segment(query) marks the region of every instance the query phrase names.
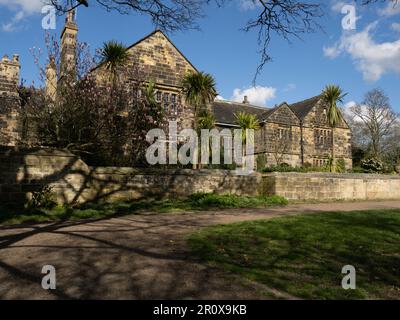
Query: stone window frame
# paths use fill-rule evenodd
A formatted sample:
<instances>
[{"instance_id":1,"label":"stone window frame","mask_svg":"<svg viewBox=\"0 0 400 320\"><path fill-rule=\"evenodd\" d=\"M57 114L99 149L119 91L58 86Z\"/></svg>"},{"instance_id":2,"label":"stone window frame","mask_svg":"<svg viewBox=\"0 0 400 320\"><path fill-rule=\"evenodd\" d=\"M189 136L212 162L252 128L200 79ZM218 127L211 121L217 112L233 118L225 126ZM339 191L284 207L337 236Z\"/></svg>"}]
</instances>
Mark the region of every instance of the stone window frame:
<instances>
[{"instance_id":1,"label":"stone window frame","mask_svg":"<svg viewBox=\"0 0 400 320\"><path fill-rule=\"evenodd\" d=\"M314 141L315 145L320 146L331 146L331 133L332 133L331 129L328 129L314 128Z\"/></svg>"},{"instance_id":2,"label":"stone window frame","mask_svg":"<svg viewBox=\"0 0 400 320\"><path fill-rule=\"evenodd\" d=\"M169 112L170 102L170 98L169 100L170 93L168 92L163 92L163 103L162 101L163 105L164 111L168 113Z\"/></svg>"},{"instance_id":3,"label":"stone window frame","mask_svg":"<svg viewBox=\"0 0 400 320\"><path fill-rule=\"evenodd\" d=\"M182 112L183 105L182 107L181 102L181 94L177 91L160 88L159 90L158 88L155 94L156 96L156 101L161 105L165 113L169 115L178 116L178 114Z\"/></svg>"},{"instance_id":4,"label":"stone window frame","mask_svg":"<svg viewBox=\"0 0 400 320\"><path fill-rule=\"evenodd\" d=\"M159 104L160 102L161 104L163 95L162 91L157 91L156 94L156 100Z\"/></svg>"},{"instance_id":5,"label":"stone window frame","mask_svg":"<svg viewBox=\"0 0 400 320\"><path fill-rule=\"evenodd\" d=\"M171 107L171 112L176 115L177 114L178 104L178 95L175 93L171 93L170 105Z\"/></svg>"},{"instance_id":6,"label":"stone window frame","mask_svg":"<svg viewBox=\"0 0 400 320\"><path fill-rule=\"evenodd\" d=\"M292 127L290 126L281 126L281 125L275 130L275 134L278 139L286 139L286 141L291 142L293 138L292 129Z\"/></svg>"},{"instance_id":7,"label":"stone window frame","mask_svg":"<svg viewBox=\"0 0 400 320\"><path fill-rule=\"evenodd\" d=\"M314 157L313 160L313 166L316 167L323 167L328 164L328 159L324 158L325 159Z\"/></svg>"}]
</instances>

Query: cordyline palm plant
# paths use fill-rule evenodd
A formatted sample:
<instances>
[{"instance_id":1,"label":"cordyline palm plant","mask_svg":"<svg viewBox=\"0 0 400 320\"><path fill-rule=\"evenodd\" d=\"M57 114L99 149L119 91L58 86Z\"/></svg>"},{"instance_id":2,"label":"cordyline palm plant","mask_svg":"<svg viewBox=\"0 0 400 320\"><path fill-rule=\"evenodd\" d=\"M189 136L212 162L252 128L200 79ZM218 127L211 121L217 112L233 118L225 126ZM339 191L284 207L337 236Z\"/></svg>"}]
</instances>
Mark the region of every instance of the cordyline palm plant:
<instances>
[{"instance_id":1,"label":"cordyline palm plant","mask_svg":"<svg viewBox=\"0 0 400 320\"><path fill-rule=\"evenodd\" d=\"M198 113L197 122L197 127L199 130L204 129L208 129L210 130L214 128L215 126L216 121L215 117L210 111L206 110L202 110Z\"/></svg>"},{"instance_id":2,"label":"cordyline palm plant","mask_svg":"<svg viewBox=\"0 0 400 320\"><path fill-rule=\"evenodd\" d=\"M215 80L212 75L202 72L196 73L189 73L184 77L182 85L183 85L183 92L187 103L194 107L196 118L198 113L198 112L204 109L208 109L208 107L215 99L217 95L216 86Z\"/></svg>"},{"instance_id":3,"label":"cordyline palm plant","mask_svg":"<svg viewBox=\"0 0 400 320\"><path fill-rule=\"evenodd\" d=\"M158 103L155 97L156 91L156 85L154 81L152 80L150 80L144 91L145 97L150 106L155 108L155 109L159 108L161 111L161 108L160 103Z\"/></svg>"},{"instance_id":4,"label":"cordyline palm plant","mask_svg":"<svg viewBox=\"0 0 400 320\"><path fill-rule=\"evenodd\" d=\"M243 155L243 159L246 155L246 144L248 139L249 139L253 140L249 142L254 142L254 137L252 136L248 137L247 135L248 131L246 130L258 130L260 127L258 118L255 115L244 112L240 112L235 114L234 115L236 119L236 124L241 128L242 132Z\"/></svg>"},{"instance_id":5,"label":"cordyline palm plant","mask_svg":"<svg viewBox=\"0 0 400 320\"><path fill-rule=\"evenodd\" d=\"M127 62L129 58L129 54L126 47L121 43L112 40L104 43L101 52L101 62L105 64L106 68L110 73L110 80L115 87L117 80L117 75L118 69L122 66Z\"/></svg>"},{"instance_id":6,"label":"cordyline palm plant","mask_svg":"<svg viewBox=\"0 0 400 320\"><path fill-rule=\"evenodd\" d=\"M215 80L212 75L203 72L199 72L195 73L193 72L187 74L183 79L182 83L183 91L184 96L187 103L194 108L195 122L195 129L199 130L199 117L204 111L208 111L211 104L215 99L217 95L216 84ZM198 152L199 151L195 150L195 156L198 157ZM211 122L209 117L206 122ZM194 169L197 167L194 163L193 167ZM205 122L204 118L200 122Z\"/></svg>"},{"instance_id":7,"label":"cordyline palm plant","mask_svg":"<svg viewBox=\"0 0 400 320\"><path fill-rule=\"evenodd\" d=\"M203 110L199 111L197 119L197 128L199 132L204 129L211 130L216 127L215 126L216 120L214 114L210 112L211 111L204 109L206 110ZM210 152L211 148L210 143L208 141L206 146L201 145L201 152ZM201 168L202 166L200 163L199 167ZM208 148L206 150L202 149L204 148Z\"/></svg>"},{"instance_id":8,"label":"cordyline palm plant","mask_svg":"<svg viewBox=\"0 0 400 320\"><path fill-rule=\"evenodd\" d=\"M334 128L338 125L343 121L343 117L337 104L339 103L343 103L343 98L348 94L343 92L343 91L339 86L335 85L327 85L322 93L323 99L327 106L328 107L327 112L327 120L332 129L331 134L332 147L331 152L331 159L330 172L335 171L335 162L334 141Z\"/></svg>"}]
</instances>

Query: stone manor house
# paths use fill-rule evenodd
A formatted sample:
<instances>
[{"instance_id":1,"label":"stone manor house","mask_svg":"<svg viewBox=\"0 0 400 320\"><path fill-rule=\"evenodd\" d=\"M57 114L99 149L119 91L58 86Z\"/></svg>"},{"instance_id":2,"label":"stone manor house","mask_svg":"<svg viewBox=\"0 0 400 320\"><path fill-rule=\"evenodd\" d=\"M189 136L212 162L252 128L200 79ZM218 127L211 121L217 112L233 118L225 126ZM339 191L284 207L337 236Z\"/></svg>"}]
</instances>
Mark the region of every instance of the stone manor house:
<instances>
[{"instance_id":1,"label":"stone manor house","mask_svg":"<svg viewBox=\"0 0 400 320\"><path fill-rule=\"evenodd\" d=\"M253 114L259 119L260 128L255 135L255 151L257 155L263 155L268 165L287 164L296 167L306 165L321 166L325 165L333 151L336 159L344 159L347 168L352 168L351 145L352 134L349 127L344 121L332 130L327 121L327 109L322 100L321 94L303 101L289 104L285 102L272 108L268 108L252 105L248 102L247 97L243 97L243 103L216 100L211 107L215 116L217 128L237 128L235 121L235 114L242 111ZM183 76L189 72L197 72L196 67L188 60L162 31L157 30L127 48L130 56L138 62L148 78L153 80L156 84L156 98L162 105L169 120L178 121L179 128L187 128L193 126L194 120L194 114L192 108L186 105L183 97L181 84ZM11 58L4 56L0 63L0 145L14 145L18 139L17 121L19 100L17 90L19 83L20 63L18 54ZM46 89L47 95L56 96L57 86L64 73L74 68L75 52L77 41L78 27L73 13L69 13L61 35L61 57L60 74L58 78L54 63L49 64L46 71L47 78ZM105 66L100 65L91 72L100 80L104 78Z\"/></svg>"}]
</instances>

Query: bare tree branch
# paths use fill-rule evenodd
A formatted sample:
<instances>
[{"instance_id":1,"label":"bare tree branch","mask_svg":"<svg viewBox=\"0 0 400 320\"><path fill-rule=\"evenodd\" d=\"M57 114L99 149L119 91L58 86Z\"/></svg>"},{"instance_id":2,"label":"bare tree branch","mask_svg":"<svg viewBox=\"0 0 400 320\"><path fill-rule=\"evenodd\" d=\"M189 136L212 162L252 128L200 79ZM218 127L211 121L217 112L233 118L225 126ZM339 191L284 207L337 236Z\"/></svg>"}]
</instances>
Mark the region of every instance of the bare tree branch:
<instances>
[{"instance_id":1,"label":"bare tree branch","mask_svg":"<svg viewBox=\"0 0 400 320\"><path fill-rule=\"evenodd\" d=\"M257 8L254 18L249 20L242 30L248 32L256 30L258 34L257 39L259 47L260 59L253 81L254 85L263 68L272 58L270 54L270 45L273 37L282 38L290 42L293 38L301 39L304 34L312 33L322 29L319 19L324 16L323 1L313 0L248 0L253 2ZM116 11L122 14L129 14L136 13L149 16L154 24L159 28L169 32L188 29L198 29L197 19L204 16L203 10L206 5L213 3L222 6L230 0L86 0L89 6L96 4L101 6L108 11ZM71 10L70 0L48 0L61 14ZM399 4L399 0L355 0L362 5L371 5L379 3L392 3L394 7Z\"/></svg>"},{"instance_id":2,"label":"bare tree branch","mask_svg":"<svg viewBox=\"0 0 400 320\"><path fill-rule=\"evenodd\" d=\"M196 23L197 19L203 16L203 6L208 0L91 0L87 1L90 7L96 4L108 11L116 11L122 14L131 14L135 13L149 16L156 27L168 32L189 29L196 29L199 27ZM53 5L56 9L58 13L63 14L71 10L71 5L69 0L47 0L49 4Z\"/></svg>"},{"instance_id":3,"label":"bare tree branch","mask_svg":"<svg viewBox=\"0 0 400 320\"><path fill-rule=\"evenodd\" d=\"M273 34L289 41L293 38L301 39L301 35L314 32L322 27L316 20L323 16L321 4L309 1L285 0L253 0L260 3L261 10L254 19L250 20L242 30L248 32L254 29L258 29L258 43L261 48L260 52L261 58L260 62L257 68L253 83L255 84L256 80L266 63L270 61L271 57L269 53L269 47Z\"/></svg>"},{"instance_id":4,"label":"bare tree branch","mask_svg":"<svg viewBox=\"0 0 400 320\"><path fill-rule=\"evenodd\" d=\"M361 0L361 4L363 5L367 5L377 3L381 3L392 2L395 7L397 5L399 0Z\"/></svg>"}]
</instances>

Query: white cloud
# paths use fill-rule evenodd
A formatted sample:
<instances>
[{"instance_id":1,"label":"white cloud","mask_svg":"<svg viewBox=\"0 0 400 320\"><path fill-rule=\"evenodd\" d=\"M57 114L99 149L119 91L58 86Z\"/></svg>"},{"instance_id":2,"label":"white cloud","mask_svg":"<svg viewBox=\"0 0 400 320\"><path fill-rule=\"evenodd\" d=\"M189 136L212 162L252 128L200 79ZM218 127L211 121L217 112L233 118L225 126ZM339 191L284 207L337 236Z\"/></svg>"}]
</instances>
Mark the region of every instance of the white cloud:
<instances>
[{"instance_id":1,"label":"white cloud","mask_svg":"<svg viewBox=\"0 0 400 320\"><path fill-rule=\"evenodd\" d=\"M239 5L240 9L244 11L249 11L254 10L260 7L261 5L259 1L260 0L240 0Z\"/></svg>"},{"instance_id":2,"label":"white cloud","mask_svg":"<svg viewBox=\"0 0 400 320\"><path fill-rule=\"evenodd\" d=\"M17 10L21 10L26 14L39 13L44 4L44 0L0 0L0 6L6 6L12 9Z\"/></svg>"},{"instance_id":3,"label":"white cloud","mask_svg":"<svg viewBox=\"0 0 400 320\"><path fill-rule=\"evenodd\" d=\"M363 74L364 79L370 81L377 81L386 73L392 72L400 74L400 39L390 42L377 43L372 39L371 32L377 27L377 22L371 24L361 32L344 33L339 41L331 47L323 48L325 56L333 59L342 53L346 53L350 55L356 66Z\"/></svg>"},{"instance_id":4,"label":"white cloud","mask_svg":"<svg viewBox=\"0 0 400 320\"><path fill-rule=\"evenodd\" d=\"M349 101L351 102L346 103L343 108L344 114L346 118L346 119L350 119L350 120L355 122L356 123L361 123L363 122L361 118L355 114L351 109L357 106L361 106L360 107L361 114L366 114L368 113L368 109L366 105L360 104L354 101Z\"/></svg>"},{"instance_id":5,"label":"white cloud","mask_svg":"<svg viewBox=\"0 0 400 320\"><path fill-rule=\"evenodd\" d=\"M392 23L391 27L392 29L392 30L400 32L400 23Z\"/></svg>"},{"instance_id":6,"label":"white cloud","mask_svg":"<svg viewBox=\"0 0 400 320\"><path fill-rule=\"evenodd\" d=\"M330 58L333 59L339 56L341 52L341 50L338 45L335 45L331 47L323 47L324 54L325 56Z\"/></svg>"},{"instance_id":7,"label":"white cloud","mask_svg":"<svg viewBox=\"0 0 400 320\"><path fill-rule=\"evenodd\" d=\"M344 1L333 1L333 3L331 7L331 10L338 13L341 13L342 9L347 3Z\"/></svg>"},{"instance_id":8,"label":"white cloud","mask_svg":"<svg viewBox=\"0 0 400 320\"><path fill-rule=\"evenodd\" d=\"M17 27L20 21L22 21L25 16L25 13L22 11L20 11L15 14L15 15L11 20L11 21L6 24L3 24L2 26L2 30L5 32L10 32L14 31Z\"/></svg>"},{"instance_id":9,"label":"white cloud","mask_svg":"<svg viewBox=\"0 0 400 320\"><path fill-rule=\"evenodd\" d=\"M272 87L255 86L257 87L251 87L244 89L240 89L238 88L234 89L231 99L236 102L243 102L245 96L247 96L250 103L256 105L262 106L266 106L267 101L271 100L271 99L275 98L277 89Z\"/></svg>"},{"instance_id":10,"label":"white cloud","mask_svg":"<svg viewBox=\"0 0 400 320\"><path fill-rule=\"evenodd\" d=\"M25 17L35 13L39 13L44 4L43 0L0 0L0 7L4 6L11 10L16 12L9 22L2 24L2 30L6 32L11 32L18 28L21 22Z\"/></svg>"},{"instance_id":11,"label":"white cloud","mask_svg":"<svg viewBox=\"0 0 400 320\"><path fill-rule=\"evenodd\" d=\"M358 104L354 101L350 101L345 104L344 105L342 109L343 109L345 116L349 117L353 117L352 116L351 108L357 105Z\"/></svg>"},{"instance_id":12,"label":"white cloud","mask_svg":"<svg viewBox=\"0 0 400 320\"><path fill-rule=\"evenodd\" d=\"M400 2L388 2L385 8L378 10L378 13L379 15L387 17L392 16L399 14L400 14Z\"/></svg>"},{"instance_id":13,"label":"white cloud","mask_svg":"<svg viewBox=\"0 0 400 320\"><path fill-rule=\"evenodd\" d=\"M286 92L287 92L295 90L297 87L297 85L293 83L290 83L281 91Z\"/></svg>"}]
</instances>

